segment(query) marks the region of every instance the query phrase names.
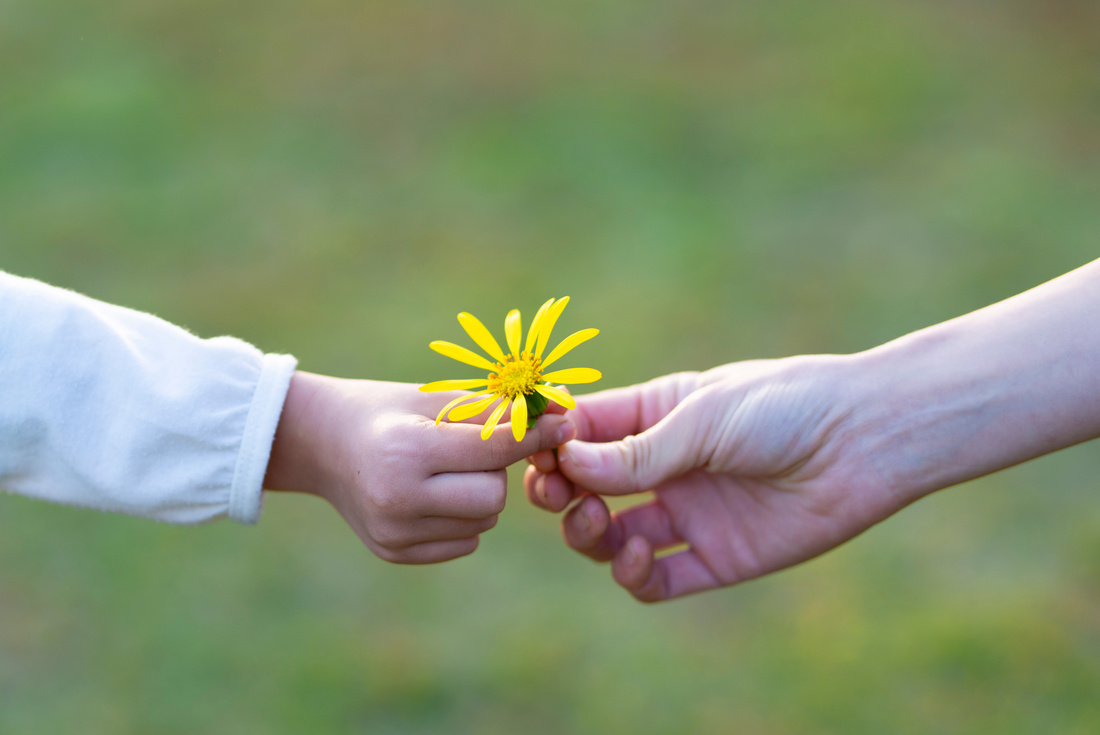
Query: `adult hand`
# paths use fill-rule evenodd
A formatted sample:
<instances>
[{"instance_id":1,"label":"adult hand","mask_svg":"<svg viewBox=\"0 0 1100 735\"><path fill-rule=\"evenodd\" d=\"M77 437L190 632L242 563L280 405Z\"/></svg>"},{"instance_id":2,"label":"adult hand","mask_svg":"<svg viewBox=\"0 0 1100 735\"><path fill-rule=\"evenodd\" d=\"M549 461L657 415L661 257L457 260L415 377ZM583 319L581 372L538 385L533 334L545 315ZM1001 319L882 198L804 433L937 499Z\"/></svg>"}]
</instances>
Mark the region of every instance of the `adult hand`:
<instances>
[{"instance_id":1,"label":"adult hand","mask_svg":"<svg viewBox=\"0 0 1100 735\"><path fill-rule=\"evenodd\" d=\"M999 303L854 355L803 357L733 364L702 373L667 376L642 385L581 397L571 416L583 440L533 457L524 482L532 502L555 511L584 496L562 522L567 544L597 560L612 560L615 579L642 601L654 601L747 580L810 558L846 540L926 494L1100 436L1100 263L1099 259L1054 280ZM613 515L595 494L620 495L655 489L655 500ZM683 543L688 549L656 559L653 551Z\"/></svg>"},{"instance_id":2,"label":"adult hand","mask_svg":"<svg viewBox=\"0 0 1100 735\"><path fill-rule=\"evenodd\" d=\"M670 375L640 385L579 397L577 409L566 414L577 424L579 439L560 448L556 462L549 451L535 456L525 476L525 488L532 503L552 511L562 510L574 497L582 497L561 522L566 544L597 561L611 561L614 579L641 601L653 602L743 581L801 562L839 544L904 506L910 499L892 490L862 453L850 430L839 367L845 358L828 356L733 364L705 372ZM613 515L598 495L627 495L653 489L653 499ZM656 559L656 550L687 543L686 549Z\"/></svg>"}]
</instances>

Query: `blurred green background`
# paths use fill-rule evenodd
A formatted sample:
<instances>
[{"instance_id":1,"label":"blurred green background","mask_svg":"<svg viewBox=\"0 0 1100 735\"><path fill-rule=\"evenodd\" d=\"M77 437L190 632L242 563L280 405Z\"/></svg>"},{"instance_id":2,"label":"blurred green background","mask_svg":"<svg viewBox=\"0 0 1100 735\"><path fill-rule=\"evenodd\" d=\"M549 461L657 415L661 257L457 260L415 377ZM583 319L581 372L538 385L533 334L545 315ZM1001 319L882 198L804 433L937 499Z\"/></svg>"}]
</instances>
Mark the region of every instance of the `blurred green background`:
<instances>
[{"instance_id":1,"label":"blurred green background","mask_svg":"<svg viewBox=\"0 0 1100 735\"><path fill-rule=\"evenodd\" d=\"M976 2L501 0L236 0L0 0L0 267L160 315L205 336L228 334L298 356L304 370L412 382L455 376L451 362L428 351L429 339L459 339L458 310L496 320L514 306L530 314L548 296L572 296L561 329L602 328L574 363L601 367L607 387L745 358L859 350L1015 293L1097 257L1100 228L1100 8L1090 0ZM641 606L611 583L608 572L562 547L555 518L526 506L515 474L509 509L473 557L432 568L391 567L370 555L328 507L307 497L270 497L261 525L179 528L0 496L0 732L7 733L788 733L1096 733L1100 727L1100 454L1092 443L927 499L824 558L771 578L662 606Z\"/></svg>"}]
</instances>

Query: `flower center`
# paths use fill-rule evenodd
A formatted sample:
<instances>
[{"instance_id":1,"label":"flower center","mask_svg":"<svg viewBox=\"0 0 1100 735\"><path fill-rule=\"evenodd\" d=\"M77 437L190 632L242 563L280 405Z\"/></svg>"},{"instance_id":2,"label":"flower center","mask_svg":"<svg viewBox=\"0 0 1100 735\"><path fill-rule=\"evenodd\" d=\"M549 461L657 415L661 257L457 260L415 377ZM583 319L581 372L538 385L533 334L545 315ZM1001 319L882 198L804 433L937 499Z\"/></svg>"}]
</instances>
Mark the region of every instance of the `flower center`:
<instances>
[{"instance_id":1,"label":"flower center","mask_svg":"<svg viewBox=\"0 0 1100 735\"><path fill-rule=\"evenodd\" d=\"M496 394L513 399L520 394L529 395L535 392L535 386L541 378L541 359L527 352L523 352L518 360L511 355L507 355L505 361L496 365L497 371L488 376L489 380L488 389Z\"/></svg>"}]
</instances>

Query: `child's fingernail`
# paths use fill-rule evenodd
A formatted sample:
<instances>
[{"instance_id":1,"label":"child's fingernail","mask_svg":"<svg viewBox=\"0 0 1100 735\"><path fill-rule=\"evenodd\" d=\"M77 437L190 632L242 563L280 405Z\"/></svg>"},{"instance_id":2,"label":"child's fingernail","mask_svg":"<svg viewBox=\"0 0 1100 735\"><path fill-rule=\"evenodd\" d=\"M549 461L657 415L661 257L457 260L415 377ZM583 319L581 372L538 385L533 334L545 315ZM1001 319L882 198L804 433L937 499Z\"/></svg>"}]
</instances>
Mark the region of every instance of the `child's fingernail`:
<instances>
[{"instance_id":1,"label":"child's fingernail","mask_svg":"<svg viewBox=\"0 0 1100 735\"><path fill-rule=\"evenodd\" d=\"M564 422L559 428L557 434L557 441L559 445L564 444L572 440L576 435L576 428L571 422Z\"/></svg>"}]
</instances>

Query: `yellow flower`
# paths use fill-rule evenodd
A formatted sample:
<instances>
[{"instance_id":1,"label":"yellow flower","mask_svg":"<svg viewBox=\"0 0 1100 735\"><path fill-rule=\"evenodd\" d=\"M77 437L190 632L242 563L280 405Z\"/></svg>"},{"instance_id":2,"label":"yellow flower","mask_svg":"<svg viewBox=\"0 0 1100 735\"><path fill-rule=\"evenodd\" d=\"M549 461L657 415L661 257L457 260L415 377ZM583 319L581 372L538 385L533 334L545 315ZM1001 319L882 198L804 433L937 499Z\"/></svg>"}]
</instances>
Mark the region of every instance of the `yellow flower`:
<instances>
[{"instance_id":1,"label":"yellow flower","mask_svg":"<svg viewBox=\"0 0 1100 735\"><path fill-rule=\"evenodd\" d=\"M437 425L446 414L450 420L458 421L476 416L500 399L500 404L492 411L481 432L482 439L488 439L506 410L511 406L511 427L516 441L522 441L526 431L545 410L551 400L567 408L576 408L576 403L567 392L550 384L577 384L595 382L603 376L593 368L575 368L546 372L546 368L575 347L597 335L599 329L584 329L565 338L543 359L543 354L553 327L570 299L566 297L556 300L550 299L539 309L530 327L522 350L520 345L522 334L520 311L512 310L505 319L505 331L509 353L505 353L485 326L472 315L464 312L457 315L460 324L473 340L491 357L492 361L470 350L446 341L430 342L431 349L455 360L490 371L486 379L444 380L422 385L420 390L426 392L481 389L457 398L446 405L436 419Z\"/></svg>"}]
</instances>

